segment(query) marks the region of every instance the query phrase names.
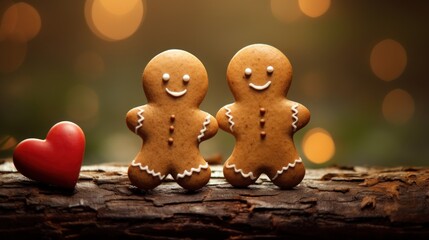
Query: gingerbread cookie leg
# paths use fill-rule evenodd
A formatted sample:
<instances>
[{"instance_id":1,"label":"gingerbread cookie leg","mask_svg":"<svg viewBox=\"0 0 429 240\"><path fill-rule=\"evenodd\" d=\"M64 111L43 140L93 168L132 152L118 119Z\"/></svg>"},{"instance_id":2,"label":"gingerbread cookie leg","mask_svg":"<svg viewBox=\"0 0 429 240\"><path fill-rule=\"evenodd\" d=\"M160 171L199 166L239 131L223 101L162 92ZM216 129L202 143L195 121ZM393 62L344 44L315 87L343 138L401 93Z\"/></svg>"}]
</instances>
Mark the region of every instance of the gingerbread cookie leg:
<instances>
[{"instance_id":1,"label":"gingerbread cookie leg","mask_svg":"<svg viewBox=\"0 0 429 240\"><path fill-rule=\"evenodd\" d=\"M256 181L259 176L259 174L255 174L254 172L246 172L235 164L231 164L229 159L224 165L223 171L225 179L232 185L235 187L239 187L243 188L248 186L252 184Z\"/></svg>"},{"instance_id":2,"label":"gingerbread cookie leg","mask_svg":"<svg viewBox=\"0 0 429 240\"><path fill-rule=\"evenodd\" d=\"M128 169L128 177L132 184L141 189L148 190L150 190L156 187L161 184L162 180L164 179L166 175L165 173L157 172L149 167L148 165L144 165L139 162L137 162L133 160Z\"/></svg>"},{"instance_id":3,"label":"gingerbread cookie leg","mask_svg":"<svg viewBox=\"0 0 429 240\"><path fill-rule=\"evenodd\" d=\"M294 187L300 183L304 177L305 175L305 168L303 163L302 162L301 158L298 159L297 159L292 163L290 163L275 172L275 176L273 173L269 174L271 176L269 176L273 183L279 187L283 189L289 189Z\"/></svg>"},{"instance_id":4,"label":"gingerbread cookie leg","mask_svg":"<svg viewBox=\"0 0 429 240\"><path fill-rule=\"evenodd\" d=\"M176 182L181 186L186 189L191 190L197 190L201 188L206 185L209 181L211 176L211 170L208 164L208 163L203 160L202 161L198 166L189 169L177 174L175 178Z\"/></svg>"}]
</instances>

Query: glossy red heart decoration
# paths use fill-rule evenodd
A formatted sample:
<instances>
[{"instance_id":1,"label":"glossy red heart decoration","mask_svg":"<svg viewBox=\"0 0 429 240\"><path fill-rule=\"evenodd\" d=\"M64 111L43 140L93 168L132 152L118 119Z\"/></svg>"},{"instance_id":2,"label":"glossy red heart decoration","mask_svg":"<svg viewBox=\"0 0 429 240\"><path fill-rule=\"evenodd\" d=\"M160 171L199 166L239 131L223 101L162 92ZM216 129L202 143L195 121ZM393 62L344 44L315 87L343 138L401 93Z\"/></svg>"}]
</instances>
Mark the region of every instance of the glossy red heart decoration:
<instances>
[{"instance_id":1,"label":"glossy red heart decoration","mask_svg":"<svg viewBox=\"0 0 429 240\"><path fill-rule=\"evenodd\" d=\"M76 185L79 175L83 159L85 147L85 137L81 127L71 122L65 121L55 124L50 130L47 135L46 140L34 139L27 139L19 143L14 151L13 158L14 165L19 172L28 178L45 183L71 189Z\"/></svg>"}]
</instances>

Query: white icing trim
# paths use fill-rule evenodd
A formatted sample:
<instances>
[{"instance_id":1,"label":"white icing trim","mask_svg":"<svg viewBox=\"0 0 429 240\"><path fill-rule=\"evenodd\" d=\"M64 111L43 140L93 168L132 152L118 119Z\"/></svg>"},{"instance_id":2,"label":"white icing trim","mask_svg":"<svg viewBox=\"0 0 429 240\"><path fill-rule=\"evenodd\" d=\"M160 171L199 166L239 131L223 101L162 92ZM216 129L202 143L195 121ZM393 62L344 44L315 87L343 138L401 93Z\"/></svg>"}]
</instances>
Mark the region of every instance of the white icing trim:
<instances>
[{"instance_id":1,"label":"white icing trim","mask_svg":"<svg viewBox=\"0 0 429 240\"><path fill-rule=\"evenodd\" d=\"M165 88L165 91L169 94L174 97L180 97L184 95L187 91L187 89L183 89L185 90L179 92L175 91L172 91L167 88Z\"/></svg>"},{"instance_id":2,"label":"white icing trim","mask_svg":"<svg viewBox=\"0 0 429 240\"><path fill-rule=\"evenodd\" d=\"M287 166L282 167L282 169L277 171L276 175L271 179L274 180L285 171L287 171L290 167L294 168L296 165L296 163L302 163L302 159L300 158L298 159L296 159L292 164L290 163L289 162Z\"/></svg>"},{"instance_id":3,"label":"white icing trim","mask_svg":"<svg viewBox=\"0 0 429 240\"><path fill-rule=\"evenodd\" d=\"M228 117L228 121L230 125L230 129L232 133L233 131L233 127L235 124L233 120L233 117L231 113L231 109L229 107L233 104L229 104L223 107L228 111L224 114Z\"/></svg>"},{"instance_id":4,"label":"white icing trim","mask_svg":"<svg viewBox=\"0 0 429 240\"><path fill-rule=\"evenodd\" d=\"M271 74L272 72L273 74L274 68L274 67L270 65L270 66L267 67L267 73Z\"/></svg>"},{"instance_id":5,"label":"white icing trim","mask_svg":"<svg viewBox=\"0 0 429 240\"><path fill-rule=\"evenodd\" d=\"M140 170L145 171L149 174L155 177L158 177L161 181L164 177L165 179L165 175L161 175L161 173L160 172L156 172L152 169L151 171L147 165L143 167L141 164L142 163L135 163L135 160L133 160L131 164L131 166L135 167L139 167Z\"/></svg>"},{"instance_id":6,"label":"white icing trim","mask_svg":"<svg viewBox=\"0 0 429 240\"><path fill-rule=\"evenodd\" d=\"M137 113L138 117L138 124L135 128L135 134L139 134L138 133L139 128L141 128L143 124L144 119L143 115L144 111L143 107L139 107L139 112Z\"/></svg>"},{"instance_id":7,"label":"white icing trim","mask_svg":"<svg viewBox=\"0 0 429 240\"><path fill-rule=\"evenodd\" d=\"M204 136L206 131L207 131L207 127L210 123L210 117L212 117L208 114L206 117L204 122L203 123L203 127L200 131L200 134L197 136L198 142L201 142L201 140Z\"/></svg>"},{"instance_id":8,"label":"white icing trim","mask_svg":"<svg viewBox=\"0 0 429 240\"><path fill-rule=\"evenodd\" d=\"M297 109L299 105L300 104L296 103L291 107L292 112L293 112L292 116L293 120L292 125L294 133L297 129L297 125L295 124L297 124L299 119L298 118L298 109Z\"/></svg>"},{"instance_id":9,"label":"white icing trim","mask_svg":"<svg viewBox=\"0 0 429 240\"><path fill-rule=\"evenodd\" d=\"M228 163L226 163L225 167L230 169L233 168L234 168L234 172L236 173L240 173L244 178L246 178L250 177L250 179L255 180L257 177L256 178L252 172L247 173L243 173L245 172L241 169L238 169L235 164L228 165L230 164Z\"/></svg>"},{"instance_id":10,"label":"white icing trim","mask_svg":"<svg viewBox=\"0 0 429 240\"><path fill-rule=\"evenodd\" d=\"M263 85L257 85L253 83L249 83L249 86L254 89L260 91L267 89L270 86L271 82L272 81L267 81L269 82L265 82L267 83Z\"/></svg>"},{"instance_id":11,"label":"white icing trim","mask_svg":"<svg viewBox=\"0 0 429 240\"><path fill-rule=\"evenodd\" d=\"M209 166L207 162L203 165L199 165L199 167L197 168L191 168L190 171L185 170L182 174L177 174L177 178L184 178L186 176L190 176L195 172L199 172L197 173L201 172L201 169L207 169Z\"/></svg>"}]
</instances>

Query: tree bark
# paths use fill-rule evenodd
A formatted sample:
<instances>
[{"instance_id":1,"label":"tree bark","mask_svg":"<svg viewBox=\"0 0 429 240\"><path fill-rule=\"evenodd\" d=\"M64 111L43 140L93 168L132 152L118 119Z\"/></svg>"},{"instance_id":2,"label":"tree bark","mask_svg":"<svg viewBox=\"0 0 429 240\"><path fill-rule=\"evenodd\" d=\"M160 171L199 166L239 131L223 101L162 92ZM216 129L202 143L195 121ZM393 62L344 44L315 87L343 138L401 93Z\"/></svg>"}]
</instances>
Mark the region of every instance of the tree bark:
<instances>
[{"instance_id":1,"label":"tree bark","mask_svg":"<svg viewBox=\"0 0 429 240\"><path fill-rule=\"evenodd\" d=\"M420 239L429 239L429 168L394 168L382 169L355 167L346 168L336 167L308 170L303 182L292 190L280 190L265 177L259 179L256 184L244 189L233 188L224 180L221 166L212 166L212 178L207 186L196 192L186 192L170 178L160 186L151 191L141 191L130 185L127 175L127 167L123 165L102 165L82 167L79 181L74 191L68 192L54 187L41 184L28 179L17 172L10 161L2 161L0 165L0 239L25 238L37 239L41 238L68 239L97 237L122 239L137 238L167 239L172 238L282 238L293 239L313 237L325 239L331 238L362 239L366 237Z\"/></svg>"}]
</instances>

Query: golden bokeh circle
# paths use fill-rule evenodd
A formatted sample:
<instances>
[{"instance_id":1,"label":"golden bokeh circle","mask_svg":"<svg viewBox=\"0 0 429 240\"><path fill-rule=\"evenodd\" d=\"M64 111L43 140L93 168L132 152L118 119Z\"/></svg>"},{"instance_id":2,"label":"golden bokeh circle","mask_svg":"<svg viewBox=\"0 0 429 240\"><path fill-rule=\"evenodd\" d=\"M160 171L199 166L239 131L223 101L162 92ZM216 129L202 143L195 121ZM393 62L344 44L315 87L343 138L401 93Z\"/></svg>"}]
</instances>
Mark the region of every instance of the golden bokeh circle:
<instances>
[{"instance_id":1,"label":"golden bokeh circle","mask_svg":"<svg viewBox=\"0 0 429 240\"><path fill-rule=\"evenodd\" d=\"M398 88L391 91L385 96L382 105L382 112L385 119L389 122L396 125L401 125L406 123L413 117L415 109L415 105L413 97L406 91Z\"/></svg>"},{"instance_id":2,"label":"golden bokeh circle","mask_svg":"<svg viewBox=\"0 0 429 240\"><path fill-rule=\"evenodd\" d=\"M371 52L370 59L370 65L373 72L376 76L382 80L386 81L390 81L395 79L399 77L404 71L407 64L407 54L405 48L398 42L392 39L385 39L378 43L374 46Z\"/></svg>"},{"instance_id":3,"label":"golden bokeh circle","mask_svg":"<svg viewBox=\"0 0 429 240\"><path fill-rule=\"evenodd\" d=\"M303 143L302 144L304 153L308 160L319 165L328 161L334 156L335 152L335 144L333 138L329 132L322 128L313 128L306 133L303 139Z\"/></svg>"},{"instance_id":4,"label":"golden bokeh circle","mask_svg":"<svg viewBox=\"0 0 429 240\"><path fill-rule=\"evenodd\" d=\"M92 32L101 39L108 41L116 41L126 39L135 33L142 22L144 15L144 5L142 0L119 1L113 0L87 0L85 4L85 15L86 21Z\"/></svg>"},{"instance_id":5,"label":"golden bokeh circle","mask_svg":"<svg viewBox=\"0 0 429 240\"><path fill-rule=\"evenodd\" d=\"M6 38L13 39L19 41L26 42L34 38L40 32L41 26L41 18L38 12L35 8L28 4L23 2L19 2L10 6L3 15L0 26L0 34L2 39Z\"/></svg>"},{"instance_id":6,"label":"golden bokeh circle","mask_svg":"<svg viewBox=\"0 0 429 240\"><path fill-rule=\"evenodd\" d=\"M331 4L331 0L298 0L298 4L301 11L306 15L310 17L315 18L319 17L325 14L329 9Z\"/></svg>"},{"instance_id":7,"label":"golden bokeh circle","mask_svg":"<svg viewBox=\"0 0 429 240\"><path fill-rule=\"evenodd\" d=\"M281 22L286 23L292 22L298 19L303 15L299 8L297 0L288 1L282 0L272 0L270 1L271 11L272 13L275 18Z\"/></svg>"},{"instance_id":8,"label":"golden bokeh circle","mask_svg":"<svg viewBox=\"0 0 429 240\"><path fill-rule=\"evenodd\" d=\"M100 4L108 11L113 14L120 15L128 14L129 13L140 3L142 3L141 0L129 0L125 1L111 0L99 0Z\"/></svg>"}]
</instances>

